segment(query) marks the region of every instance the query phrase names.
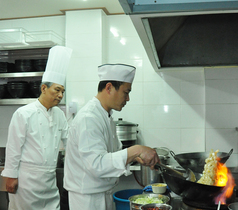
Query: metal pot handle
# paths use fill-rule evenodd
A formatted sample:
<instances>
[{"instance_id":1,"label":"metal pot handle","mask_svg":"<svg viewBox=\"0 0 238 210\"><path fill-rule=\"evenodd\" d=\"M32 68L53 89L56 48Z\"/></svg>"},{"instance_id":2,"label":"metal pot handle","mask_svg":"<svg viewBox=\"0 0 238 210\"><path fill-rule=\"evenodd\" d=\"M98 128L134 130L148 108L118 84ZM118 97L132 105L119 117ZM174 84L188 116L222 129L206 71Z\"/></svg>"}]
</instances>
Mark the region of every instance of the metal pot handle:
<instances>
[{"instance_id":1,"label":"metal pot handle","mask_svg":"<svg viewBox=\"0 0 238 210\"><path fill-rule=\"evenodd\" d=\"M170 152L171 156L175 159L175 154L171 149Z\"/></svg>"},{"instance_id":2,"label":"metal pot handle","mask_svg":"<svg viewBox=\"0 0 238 210\"><path fill-rule=\"evenodd\" d=\"M171 150L169 148L165 147L159 147L159 148L167 150L169 153Z\"/></svg>"}]
</instances>

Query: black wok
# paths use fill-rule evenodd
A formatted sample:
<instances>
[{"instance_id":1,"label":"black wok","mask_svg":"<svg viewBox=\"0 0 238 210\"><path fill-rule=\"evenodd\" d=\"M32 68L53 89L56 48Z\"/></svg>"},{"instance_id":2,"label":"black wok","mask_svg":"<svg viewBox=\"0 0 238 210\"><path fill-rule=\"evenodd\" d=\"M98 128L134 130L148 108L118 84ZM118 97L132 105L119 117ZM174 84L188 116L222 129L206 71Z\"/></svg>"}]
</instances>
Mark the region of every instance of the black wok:
<instances>
[{"instance_id":1,"label":"black wok","mask_svg":"<svg viewBox=\"0 0 238 210\"><path fill-rule=\"evenodd\" d=\"M183 198L187 200L193 201L205 204L208 206L213 206L216 204L215 203L214 199L222 192L223 188L223 187L214 186L206 185L186 180L179 177L174 174L170 174L170 172L163 170L162 174L163 174L164 179L168 186L170 190ZM226 201L227 204L233 202L235 198L235 193L233 193L234 195ZM195 173L197 180L201 177L201 174Z\"/></svg>"},{"instance_id":2,"label":"black wok","mask_svg":"<svg viewBox=\"0 0 238 210\"><path fill-rule=\"evenodd\" d=\"M186 153L174 155L176 154L172 151L170 151L170 153L177 162L185 169L186 169L190 168L193 172L202 173L204 168L205 163L205 159L209 157L210 152L204 152ZM225 163L233 152L233 149L231 149L229 153L219 152L217 154L218 157L221 158L220 162L223 163Z\"/></svg>"}]
</instances>

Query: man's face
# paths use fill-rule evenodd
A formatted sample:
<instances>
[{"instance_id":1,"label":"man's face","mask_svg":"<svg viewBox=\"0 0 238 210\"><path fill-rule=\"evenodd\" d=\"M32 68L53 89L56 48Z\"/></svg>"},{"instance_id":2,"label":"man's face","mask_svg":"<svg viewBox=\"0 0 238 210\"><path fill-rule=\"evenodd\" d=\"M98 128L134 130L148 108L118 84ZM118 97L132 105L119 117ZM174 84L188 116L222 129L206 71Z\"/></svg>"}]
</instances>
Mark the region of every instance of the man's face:
<instances>
[{"instance_id":1,"label":"man's face","mask_svg":"<svg viewBox=\"0 0 238 210\"><path fill-rule=\"evenodd\" d=\"M119 88L117 91L112 85L112 95L111 108L118 111L121 111L124 106L125 106L127 101L129 101L129 94L131 90L131 83L123 83Z\"/></svg>"},{"instance_id":2,"label":"man's face","mask_svg":"<svg viewBox=\"0 0 238 210\"><path fill-rule=\"evenodd\" d=\"M59 104L63 97L63 95L65 91L64 86L54 83L54 84L50 86L52 87L47 88L46 86L45 91L45 100L47 100L50 106L51 107L55 106Z\"/></svg>"}]
</instances>

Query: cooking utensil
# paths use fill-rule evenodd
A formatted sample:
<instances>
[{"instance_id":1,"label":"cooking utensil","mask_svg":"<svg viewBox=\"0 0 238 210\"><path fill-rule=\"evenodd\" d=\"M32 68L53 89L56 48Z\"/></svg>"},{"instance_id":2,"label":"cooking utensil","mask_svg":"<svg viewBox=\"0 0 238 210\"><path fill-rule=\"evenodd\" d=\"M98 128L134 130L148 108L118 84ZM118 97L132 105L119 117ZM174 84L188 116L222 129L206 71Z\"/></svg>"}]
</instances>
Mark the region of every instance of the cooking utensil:
<instances>
[{"instance_id":1,"label":"cooking utensil","mask_svg":"<svg viewBox=\"0 0 238 210\"><path fill-rule=\"evenodd\" d=\"M186 169L190 168L193 172L202 173L204 169L205 161L206 158L209 157L209 153L211 152L201 152L189 153L177 154L177 155L172 151L170 149L170 153L177 162L185 169ZM233 149L231 149L229 153L219 152L218 151L217 156L221 159L220 162L224 164L229 158L233 151Z\"/></svg>"},{"instance_id":2,"label":"cooking utensil","mask_svg":"<svg viewBox=\"0 0 238 210\"><path fill-rule=\"evenodd\" d=\"M180 177L181 179L185 179L191 181L191 182L195 182L196 180L196 178L192 170L188 168L189 169L184 169L187 171L184 173L180 172L174 169L163 164L158 162L155 166L155 169L159 169L159 165L160 166L164 168L174 175Z\"/></svg>"},{"instance_id":3,"label":"cooking utensil","mask_svg":"<svg viewBox=\"0 0 238 210\"><path fill-rule=\"evenodd\" d=\"M214 186L201 184L196 182L192 182L175 175L167 171L162 170L162 172L164 179L170 190L179 195L183 198L193 201L200 202L209 206L209 205L213 205L214 207L214 198L215 198L222 192L223 188L223 187ZM233 195L231 198L227 199L226 203L232 203L235 198L235 194L237 193L233 193ZM199 180L203 174L199 173L195 173L196 179Z\"/></svg>"}]
</instances>

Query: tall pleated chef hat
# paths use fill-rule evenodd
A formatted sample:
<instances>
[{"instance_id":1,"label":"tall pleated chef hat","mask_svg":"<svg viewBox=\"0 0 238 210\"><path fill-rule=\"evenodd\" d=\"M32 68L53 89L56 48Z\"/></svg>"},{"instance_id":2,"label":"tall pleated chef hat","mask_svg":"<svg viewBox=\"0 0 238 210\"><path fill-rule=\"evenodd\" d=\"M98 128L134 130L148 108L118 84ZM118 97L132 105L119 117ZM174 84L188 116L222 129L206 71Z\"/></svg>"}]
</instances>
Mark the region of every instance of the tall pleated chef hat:
<instances>
[{"instance_id":1,"label":"tall pleated chef hat","mask_svg":"<svg viewBox=\"0 0 238 210\"><path fill-rule=\"evenodd\" d=\"M69 63L72 51L72 49L66 47L60 46L55 46L50 49L46 67L45 71L42 78L42 82L51 82L59 84L63 86L65 86L66 76Z\"/></svg>"},{"instance_id":2,"label":"tall pleated chef hat","mask_svg":"<svg viewBox=\"0 0 238 210\"><path fill-rule=\"evenodd\" d=\"M98 74L101 82L102 81L119 81L123 82L132 83L135 75L135 70L137 69L133 66L125 64L105 64L98 67Z\"/></svg>"}]
</instances>

